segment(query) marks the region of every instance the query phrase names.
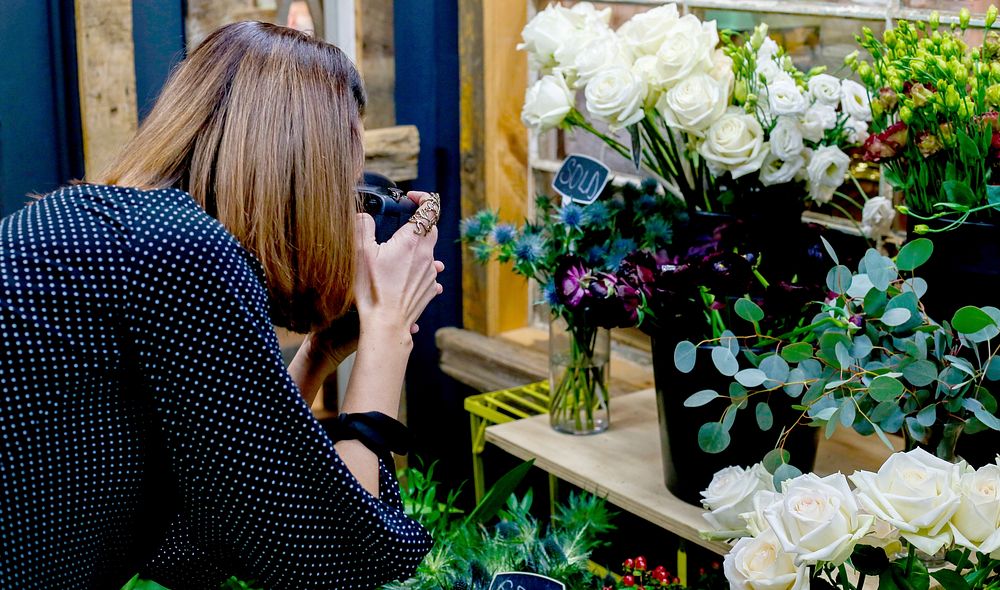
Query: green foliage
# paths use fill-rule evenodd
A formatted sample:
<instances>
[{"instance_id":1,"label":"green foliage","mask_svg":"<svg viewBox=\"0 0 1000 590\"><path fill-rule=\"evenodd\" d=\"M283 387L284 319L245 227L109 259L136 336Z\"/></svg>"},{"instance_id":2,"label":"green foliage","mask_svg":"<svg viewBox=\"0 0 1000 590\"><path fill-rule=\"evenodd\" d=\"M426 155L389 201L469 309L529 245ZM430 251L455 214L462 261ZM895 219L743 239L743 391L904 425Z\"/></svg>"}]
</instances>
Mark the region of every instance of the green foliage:
<instances>
[{"instance_id":1,"label":"green foliage","mask_svg":"<svg viewBox=\"0 0 1000 590\"><path fill-rule=\"evenodd\" d=\"M439 484L434 479L435 461L424 471L410 466L399 474L401 496L405 512L420 521L435 539L449 530L455 518L463 512L455 507L461 490L450 490L443 497L439 496Z\"/></svg>"}]
</instances>

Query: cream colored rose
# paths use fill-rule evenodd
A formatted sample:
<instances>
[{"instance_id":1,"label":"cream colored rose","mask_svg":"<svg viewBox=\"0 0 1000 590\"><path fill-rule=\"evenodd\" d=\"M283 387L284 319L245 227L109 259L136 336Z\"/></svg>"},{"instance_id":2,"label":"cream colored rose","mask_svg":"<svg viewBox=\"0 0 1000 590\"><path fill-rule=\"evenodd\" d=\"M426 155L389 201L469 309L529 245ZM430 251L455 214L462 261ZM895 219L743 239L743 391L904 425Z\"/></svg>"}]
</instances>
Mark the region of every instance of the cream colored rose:
<instances>
[{"instance_id":1,"label":"cream colored rose","mask_svg":"<svg viewBox=\"0 0 1000 590\"><path fill-rule=\"evenodd\" d=\"M808 84L809 91L814 101L836 108L839 106L842 92L841 87L841 80L834 76L827 74L819 74L809 79Z\"/></svg>"},{"instance_id":2,"label":"cream colored rose","mask_svg":"<svg viewBox=\"0 0 1000 590\"><path fill-rule=\"evenodd\" d=\"M846 561L859 541L870 531L874 523L874 516L860 514L858 505L845 477L839 473L821 478L811 472L793 479L783 482L782 491L778 499L764 510L764 516L785 551L793 555L796 564L813 565L822 561L839 566Z\"/></svg>"},{"instance_id":3,"label":"cream colored rose","mask_svg":"<svg viewBox=\"0 0 1000 590\"><path fill-rule=\"evenodd\" d=\"M807 175L810 197L820 203L826 203L830 201L835 192L845 181L851 158L836 146L825 146L814 149L807 167Z\"/></svg>"},{"instance_id":4,"label":"cream colored rose","mask_svg":"<svg viewBox=\"0 0 1000 590\"><path fill-rule=\"evenodd\" d=\"M668 89L692 74L710 71L713 67L713 55L719 40L715 20L703 23L693 15L684 15L672 28L669 36L657 51L657 79L653 80L656 85Z\"/></svg>"},{"instance_id":5,"label":"cream colored rose","mask_svg":"<svg viewBox=\"0 0 1000 590\"><path fill-rule=\"evenodd\" d=\"M646 93L646 84L627 67L616 66L605 69L590 80L585 89L586 106L589 112L596 117L607 122L611 131L616 131L639 122L644 117L643 106Z\"/></svg>"},{"instance_id":6,"label":"cream colored rose","mask_svg":"<svg viewBox=\"0 0 1000 590\"><path fill-rule=\"evenodd\" d=\"M764 140L764 132L756 118L737 107L730 107L725 114L710 127L698 150L706 160L710 168L717 176L729 170L734 179L759 170L768 152L768 145Z\"/></svg>"},{"instance_id":7,"label":"cream colored rose","mask_svg":"<svg viewBox=\"0 0 1000 590\"><path fill-rule=\"evenodd\" d=\"M711 77L720 82L728 95L732 93L735 83L734 64L732 59L721 49L716 49L713 54L712 61L712 67L708 72Z\"/></svg>"},{"instance_id":8,"label":"cream colored rose","mask_svg":"<svg viewBox=\"0 0 1000 590\"><path fill-rule=\"evenodd\" d=\"M656 106L669 127L687 132L698 137L703 137L707 129L725 113L729 102L728 90L719 82L706 73L693 75L685 79L663 94Z\"/></svg>"},{"instance_id":9,"label":"cream colored rose","mask_svg":"<svg viewBox=\"0 0 1000 590\"><path fill-rule=\"evenodd\" d=\"M789 78L776 81L768 84L766 94L770 113L776 116L797 116L803 114L808 106L804 96L794 81Z\"/></svg>"},{"instance_id":10,"label":"cream colored rose","mask_svg":"<svg viewBox=\"0 0 1000 590\"><path fill-rule=\"evenodd\" d=\"M542 131L556 127L561 124L572 109L575 103L574 93L570 90L562 76L558 74L551 74L540 79L527 90L522 111L522 120L527 127L538 131Z\"/></svg>"},{"instance_id":11,"label":"cream colored rose","mask_svg":"<svg viewBox=\"0 0 1000 590\"><path fill-rule=\"evenodd\" d=\"M842 81L842 103L843 109L847 114L856 119L862 120L867 122L872 120L872 115L869 95L867 89L859 83L846 79Z\"/></svg>"},{"instance_id":12,"label":"cream colored rose","mask_svg":"<svg viewBox=\"0 0 1000 590\"><path fill-rule=\"evenodd\" d=\"M876 196L869 199L865 204L862 211L861 229L866 237L873 238L888 235L891 230L892 223L895 216L895 211L892 201L885 197L880 197Z\"/></svg>"},{"instance_id":13,"label":"cream colored rose","mask_svg":"<svg viewBox=\"0 0 1000 590\"><path fill-rule=\"evenodd\" d=\"M903 546L900 540L899 531L889 523L876 517L871 531L865 537L860 540L858 544L881 548L885 551L886 555L890 556L903 551ZM867 511L862 510L866 515Z\"/></svg>"},{"instance_id":14,"label":"cream colored rose","mask_svg":"<svg viewBox=\"0 0 1000 590\"><path fill-rule=\"evenodd\" d=\"M703 516L716 531L746 531L746 522L741 515L752 510L755 493L762 491L774 491L773 478L761 464L757 464L748 469L737 466L728 467L717 472L714 476L708 488L701 492L704 507L708 510Z\"/></svg>"},{"instance_id":15,"label":"cream colored rose","mask_svg":"<svg viewBox=\"0 0 1000 590\"><path fill-rule=\"evenodd\" d=\"M806 166L806 162L802 152L792 158L786 159L782 159L772 151L767 156L761 166L760 177L761 184L765 186L770 186L792 182L797 179Z\"/></svg>"},{"instance_id":16,"label":"cream colored rose","mask_svg":"<svg viewBox=\"0 0 1000 590\"><path fill-rule=\"evenodd\" d=\"M610 24L611 12L611 7L606 7L599 10L590 2L585 1L574 4L568 11L567 18L579 28L590 26L596 23L606 25Z\"/></svg>"},{"instance_id":17,"label":"cream colored rose","mask_svg":"<svg viewBox=\"0 0 1000 590\"><path fill-rule=\"evenodd\" d=\"M654 55L648 55L637 58L634 62L631 69L634 74L646 83L647 93L645 104L646 107L654 107L661 97L662 93L661 89L652 82L656 79L656 64L657 60Z\"/></svg>"},{"instance_id":18,"label":"cream colored rose","mask_svg":"<svg viewBox=\"0 0 1000 590\"><path fill-rule=\"evenodd\" d=\"M664 42L679 19L678 11L675 4L667 4L647 11L638 13L620 27L617 32L623 41L633 52L638 57L649 55L655 55Z\"/></svg>"},{"instance_id":19,"label":"cream colored rose","mask_svg":"<svg viewBox=\"0 0 1000 590\"><path fill-rule=\"evenodd\" d=\"M800 121L800 129L804 138L809 141L814 142L819 142L823 140L826 131L832 129L837 126L838 116L836 110L831 106L820 103L816 103L807 109Z\"/></svg>"},{"instance_id":20,"label":"cream colored rose","mask_svg":"<svg viewBox=\"0 0 1000 590\"><path fill-rule=\"evenodd\" d=\"M555 56L556 51L563 45L570 40L577 30L576 26L569 16L569 10L557 4L551 4L529 21L522 31L523 42L517 46L517 49L526 51L533 67L545 72L558 65Z\"/></svg>"},{"instance_id":21,"label":"cream colored rose","mask_svg":"<svg viewBox=\"0 0 1000 590\"><path fill-rule=\"evenodd\" d=\"M988 554L1000 550L1000 467L996 464L986 465L975 471L965 473L960 477L959 488L961 499L959 508L952 517L950 527L956 544L974 551Z\"/></svg>"},{"instance_id":22,"label":"cream colored rose","mask_svg":"<svg viewBox=\"0 0 1000 590\"><path fill-rule=\"evenodd\" d=\"M756 537L745 537L736 542L723 561L723 570L732 590L808 590L809 584L806 566L796 566L791 555L784 552L779 541L772 531L766 531Z\"/></svg>"},{"instance_id":23,"label":"cream colored rose","mask_svg":"<svg viewBox=\"0 0 1000 590\"><path fill-rule=\"evenodd\" d=\"M801 154L804 148L803 137L798 120L792 117L780 117L774 127L771 131L769 139L772 153L782 160L789 160L801 157Z\"/></svg>"},{"instance_id":24,"label":"cream colored rose","mask_svg":"<svg viewBox=\"0 0 1000 590\"><path fill-rule=\"evenodd\" d=\"M905 453L895 453L884 463L877 473L859 471L849 477L855 485L859 503L869 512L898 529L903 538L925 553L934 554L952 542L952 534L948 523L961 505L961 497L958 491L959 466L940 459L919 448Z\"/></svg>"},{"instance_id":25,"label":"cream colored rose","mask_svg":"<svg viewBox=\"0 0 1000 590\"><path fill-rule=\"evenodd\" d=\"M610 68L620 67L631 68L633 64L631 53L614 33L609 30L584 44L575 57L571 68L574 78L573 87L578 88L583 88L597 75Z\"/></svg>"}]
</instances>

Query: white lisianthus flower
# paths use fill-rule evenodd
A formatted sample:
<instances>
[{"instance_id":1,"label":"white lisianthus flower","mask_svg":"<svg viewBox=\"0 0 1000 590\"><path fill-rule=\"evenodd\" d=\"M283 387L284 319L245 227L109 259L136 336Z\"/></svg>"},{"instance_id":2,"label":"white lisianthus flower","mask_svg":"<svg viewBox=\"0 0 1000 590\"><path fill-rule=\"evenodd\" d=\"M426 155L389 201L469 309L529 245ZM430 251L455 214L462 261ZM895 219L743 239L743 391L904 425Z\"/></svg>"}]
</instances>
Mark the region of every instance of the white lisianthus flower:
<instances>
[{"instance_id":1,"label":"white lisianthus flower","mask_svg":"<svg viewBox=\"0 0 1000 590\"><path fill-rule=\"evenodd\" d=\"M707 74L695 74L685 79L662 95L657 104L657 108L670 128L684 131L702 138L706 130L725 113L729 102L729 96L722 84Z\"/></svg>"},{"instance_id":2,"label":"white lisianthus flower","mask_svg":"<svg viewBox=\"0 0 1000 590\"><path fill-rule=\"evenodd\" d=\"M617 32L623 41L633 52L637 57L655 55L664 42L679 19L679 14L675 4L667 4L635 15L620 27Z\"/></svg>"},{"instance_id":3,"label":"white lisianthus flower","mask_svg":"<svg viewBox=\"0 0 1000 590\"><path fill-rule=\"evenodd\" d=\"M772 153L782 160L789 160L801 157L802 150L804 149L803 137L797 118L787 117L780 117L771 132L769 139Z\"/></svg>"},{"instance_id":4,"label":"white lisianthus flower","mask_svg":"<svg viewBox=\"0 0 1000 590\"><path fill-rule=\"evenodd\" d=\"M814 142L818 142L822 140L826 131L836 127L838 118L837 112L833 107L819 103L815 103L805 111L800 122L800 129L804 138L809 141Z\"/></svg>"},{"instance_id":5,"label":"white lisianthus flower","mask_svg":"<svg viewBox=\"0 0 1000 590\"><path fill-rule=\"evenodd\" d=\"M717 472L706 490L700 492L703 498L702 502L707 511L703 517L718 531L746 531L746 522L740 515L752 510L754 495L760 491L774 491L773 478L761 464L757 464L748 469L737 466L728 467Z\"/></svg>"},{"instance_id":6,"label":"white lisianthus flower","mask_svg":"<svg viewBox=\"0 0 1000 590\"><path fill-rule=\"evenodd\" d=\"M732 590L808 590L809 586L808 572L806 566L796 566L791 555L784 552L774 532L766 531L757 537L745 537L739 540L726 555L723 562L723 570Z\"/></svg>"},{"instance_id":7,"label":"white lisianthus flower","mask_svg":"<svg viewBox=\"0 0 1000 590\"><path fill-rule=\"evenodd\" d=\"M621 66L615 66L602 71L590 80L585 89L585 94L587 109L594 116L608 123L611 131L616 131L639 122L644 116L643 107L646 91L646 84L628 68Z\"/></svg>"},{"instance_id":8,"label":"white lisianthus flower","mask_svg":"<svg viewBox=\"0 0 1000 590\"><path fill-rule=\"evenodd\" d=\"M842 93L841 86L841 80L834 76L827 74L819 74L809 79L808 84L809 91L814 101L830 106L836 109L840 103Z\"/></svg>"},{"instance_id":9,"label":"white lisianthus flower","mask_svg":"<svg viewBox=\"0 0 1000 590\"><path fill-rule=\"evenodd\" d=\"M737 107L730 107L725 114L710 127L704 140L698 148L699 153L705 158L712 172L718 176L728 170L735 179L759 170L769 150L769 146L764 140L764 132L756 118Z\"/></svg>"},{"instance_id":10,"label":"white lisianthus flower","mask_svg":"<svg viewBox=\"0 0 1000 590\"><path fill-rule=\"evenodd\" d=\"M844 182L850 163L850 157L836 146L825 146L814 149L807 167L808 180L810 196L816 201L824 204L830 201L834 193Z\"/></svg>"},{"instance_id":11,"label":"white lisianthus flower","mask_svg":"<svg viewBox=\"0 0 1000 590\"><path fill-rule=\"evenodd\" d=\"M801 172L806 166L806 162L801 152L789 159L782 159L775 153L772 150L765 159L761 167L760 174L760 181L763 186L770 186L788 183L796 180Z\"/></svg>"},{"instance_id":12,"label":"white lisianthus flower","mask_svg":"<svg viewBox=\"0 0 1000 590\"><path fill-rule=\"evenodd\" d=\"M575 105L575 95L568 87L561 74L550 74L536 81L527 91L521 117L526 126L537 131L544 131L559 126Z\"/></svg>"},{"instance_id":13,"label":"white lisianthus flower","mask_svg":"<svg viewBox=\"0 0 1000 590\"><path fill-rule=\"evenodd\" d=\"M867 122L872 120L872 115L869 95L867 89L862 85L852 80L846 79L842 81L842 103L843 109L847 114L856 119L862 120Z\"/></svg>"},{"instance_id":14,"label":"white lisianthus flower","mask_svg":"<svg viewBox=\"0 0 1000 590\"><path fill-rule=\"evenodd\" d=\"M866 237L873 238L886 235L891 231L891 227L895 216L895 211L892 201L885 197L877 196L869 199L865 204L862 211L861 229Z\"/></svg>"},{"instance_id":15,"label":"white lisianthus flower","mask_svg":"<svg viewBox=\"0 0 1000 590\"><path fill-rule=\"evenodd\" d=\"M522 43L516 47L520 50L524 50L528 53L531 64L542 72L546 72L558 65L555 56L556 51L571 39L577 31L577 27L569 15L571 11L557 4L551 4L529 21L522 31Z\"/></svg>"},{"instance_id":16,"label":"white lisianthus flower","mask_svg":"<svg viewBox=\"0 0 1000 590\"><path fill-rule=\"evenodd\" d=\"M780 48L775 40L768 36L764 38L760 48L757 51L756 56L758 64L764 61L774 62L779 52Z\"/></svg>"},{"instance_id":17,"label":"white lisianthus flower","mask_svg":"<svg viewBox=\"0 0 1000 590\"><path fill-rule=\"evenodd\" d=\"M895 453L883 464L877 473L859 471L850 476L851 481L855 484L859 503L869 512L898 529L902 537L924 552L932 555L952 542L952 534L948 524L961 505L961 496L958 490L960 466L940 459L919 448L905 453Z\"/></svg>"},{"instance_id":18,"label":"white lisianthus flower","mask_svg":"<svg viewBox=\"0 0 1000 590\"><path fill-rule=\"evenodd\" d=\"M853 145L860 145L865 143L870 134L868 122L858 119L852 117L848 117L844 124L844 129L846 134L846 138L849 143Z\"/></svg>"},{"instance_id":19,"label":"white lisianthus flower","mask_svg":"<svg viewBox=\"0 0 1000 590\"><path fill-rule=\"evenodd\" d=\"M587 42L577 54L571 68L575 78L573 88L583 88L597 75L607 69L617 67L631 68L633 64L631 53L610 29L606 34L601 35Z\"/></svg>"},{"instance_id":20,"label":"white lisianthus flower","mask_svg":"<svg viewBox=\"0 0 1000 590\"><path fill-rule=\"evenodd\" d=\"M860 514L858 505L846 478L840 473L821 478L812 472L783 482L781 497L764 510L764 516L785 551L793 555L796 565L813 565L821 561L840 566L849 558L855 546L871 529L875 520L873 516Z\"/></svg>"},{"instance_id":21,"label":"white lisianthus flower","mask_svg":"<svg viewBox=\"0 0 1000 590\"><path fill-rule=\"evenodd\" d=\"M767 85L766 95L770 113L775 116L802 115L808 107L805 97L794 81L788 79L774 82Z\"/></svg>"},{"instance_id":22,"label":"white lisianthus flower","mask_svg":"<svg viewBox=\"0 0 1000 590\"><path fill-rule=\"evenodd\" d=\"M715 20L703 23L693 15L684 15L671 29L670 34L657 51L657 79L653 82L666 90L690 75L711 70L713 66L713 53L719 41Z\"/></svg>"},{"instance_id":23,"label":"white lisianthus flower","mask_svg":"<svg viewBox=\"0 0 1000 590\"><path fill-rule=\"evenodd\" d=\"M990 554L1000 549L1000 465L988 464L975 471L971 471L961 475L959 482L961 501L959 508L952 517L950 525L955 544L976 552Z\"/></svg>"}]
</instances>

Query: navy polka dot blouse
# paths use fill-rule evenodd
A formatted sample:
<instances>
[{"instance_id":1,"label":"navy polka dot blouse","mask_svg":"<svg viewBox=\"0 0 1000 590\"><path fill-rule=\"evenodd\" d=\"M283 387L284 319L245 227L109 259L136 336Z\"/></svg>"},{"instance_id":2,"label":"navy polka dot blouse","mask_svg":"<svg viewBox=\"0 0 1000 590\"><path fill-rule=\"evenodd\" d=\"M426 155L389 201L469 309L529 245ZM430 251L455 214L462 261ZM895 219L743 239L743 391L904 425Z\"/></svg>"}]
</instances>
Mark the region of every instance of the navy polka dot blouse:
<instances>
[{"instance_id":1,"label":"navy polka dot blouse","mask_svg":"<svg viewBox=\"0 0 1000 590\"><path fill-rule=\"evenodd\" d=\"M381 465L380 500L367 493L346 468L285 370L270 319L261 265L186 193L175 189L148 191L81 184L58 191L0 220L0 589L118 589L137 571L173 590L218 588L229 575L256 580L264 589L371 588L412 573L432 544L426 531L401 511L398 485L389 466Z\"/></svg>"}]
</instances>

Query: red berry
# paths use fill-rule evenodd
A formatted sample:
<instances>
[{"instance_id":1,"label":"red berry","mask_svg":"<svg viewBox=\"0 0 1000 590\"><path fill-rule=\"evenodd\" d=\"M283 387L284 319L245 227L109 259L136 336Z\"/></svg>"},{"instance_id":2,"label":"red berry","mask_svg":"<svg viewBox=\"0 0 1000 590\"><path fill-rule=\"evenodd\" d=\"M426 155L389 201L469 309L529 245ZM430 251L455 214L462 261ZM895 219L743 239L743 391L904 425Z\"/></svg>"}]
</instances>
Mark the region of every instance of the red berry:
<instances>
[{"instance_id":1,"label":"red berry","mask_svg":"<svg viewBox=\"0 0 1000 590\"><path fill-rule=\"evenodd\" d=\"M633 569L634 565L634 560L631 558L627 558L623 563L623 567L625 570L629 570Z\"/></svg>"},{"instance_id":2,"label":"red berry","mask_svg":"<svg viewBox=\"0 0 1000 590\"><path fill-rule=\"evenodd\" d=\"M635 558L635 568L641 571L645 570L647 566L647 562L645 556L639 556Z\"/></svg>"},{"instance_id":3,"label":"red berry","mask_svg":"<svg viewBox=\"0 0 1000 590\"><path fill-rule=\"evenodd\" d=\"M631 575L626 575L622 577L622 584L627 587L631 587L635 585L635 578Z\"/></svg>"},{"instance_id":4,"label":"red berry","mask_svg":"<svg viewBox=\"0 0 1000 590\"><path fill-rule=\"evenodd\" d=\"M662 572L666 571L663 565L659 565L652 571L657 572Z\"/></svg>"},{"instance_id":5,"label":"red berry","mask_svg":"<svg viewBox=\"0 0 1000 590\"><path fill-rule=\"evenodd\" d=\"M679 584L680 582L679 578L675 578L677 577L673 578L673 584Z\"/></svg>"}]
</instances>

